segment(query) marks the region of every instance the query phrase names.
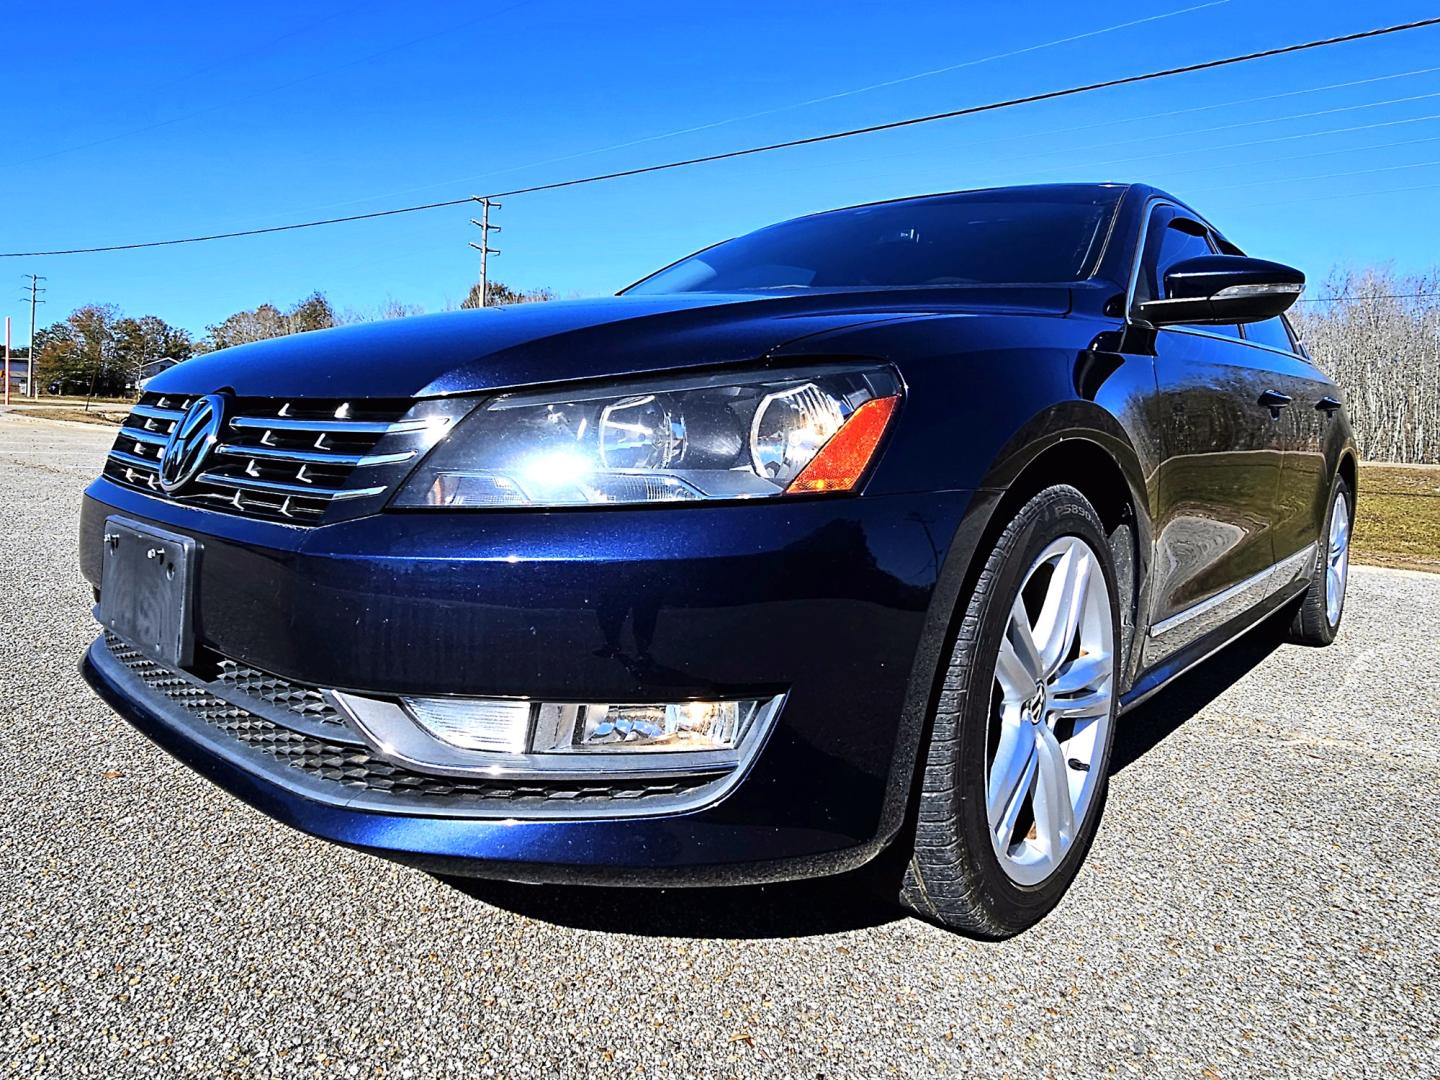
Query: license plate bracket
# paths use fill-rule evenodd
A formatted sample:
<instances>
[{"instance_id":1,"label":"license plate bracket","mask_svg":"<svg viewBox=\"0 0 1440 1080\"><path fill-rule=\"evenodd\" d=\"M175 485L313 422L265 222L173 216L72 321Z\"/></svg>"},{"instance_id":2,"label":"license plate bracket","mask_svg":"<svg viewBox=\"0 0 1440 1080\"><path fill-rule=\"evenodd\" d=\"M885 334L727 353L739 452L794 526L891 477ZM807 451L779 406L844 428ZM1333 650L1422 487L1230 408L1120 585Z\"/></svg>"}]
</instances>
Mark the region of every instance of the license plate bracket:
<instances>
[{"instance_id":1,"label":"license plate bracket","mask_svg":"<svg viewBox=\"0 0 1440 1080\"><path fill-rule=\"evenodd\" d=\"M193 660L193 570L198 546L196 539L114 515L104 522L100 601L96 614L101 624L154 661L170 667L185 667Z\"/></svg>"}]
</instances>

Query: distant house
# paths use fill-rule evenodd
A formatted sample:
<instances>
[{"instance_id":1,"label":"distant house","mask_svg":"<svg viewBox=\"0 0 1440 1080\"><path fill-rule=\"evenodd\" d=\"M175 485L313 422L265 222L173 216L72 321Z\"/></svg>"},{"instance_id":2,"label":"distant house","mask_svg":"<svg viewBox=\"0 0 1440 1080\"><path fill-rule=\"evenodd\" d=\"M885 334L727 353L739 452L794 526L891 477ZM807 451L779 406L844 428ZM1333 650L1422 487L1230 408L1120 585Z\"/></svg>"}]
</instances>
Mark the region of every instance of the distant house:
<instances>
[{"instance_id":1,"label":"distant house","mask_svg":"<svg viewBox=\"0 0 1440 1080\"><path fill-rule=\"evenodd\" d=\"M9 363L10 381L10 390L12 394L29 391L29 359L12 357ZM4 374L0 374L1 379Z\"/></svg>"},{"instance_id":2,"label":"distant house","mask_svg":"<svg viewBox=\"0 0 1440 1080\"><path fill-rule=\"evenodd\" d=\"M136 383L136 388L143 391L151 379L181 362L177 359L167 357L158 359L145 364L140 368L140 376Z\"/></svg>"}]
</instances>

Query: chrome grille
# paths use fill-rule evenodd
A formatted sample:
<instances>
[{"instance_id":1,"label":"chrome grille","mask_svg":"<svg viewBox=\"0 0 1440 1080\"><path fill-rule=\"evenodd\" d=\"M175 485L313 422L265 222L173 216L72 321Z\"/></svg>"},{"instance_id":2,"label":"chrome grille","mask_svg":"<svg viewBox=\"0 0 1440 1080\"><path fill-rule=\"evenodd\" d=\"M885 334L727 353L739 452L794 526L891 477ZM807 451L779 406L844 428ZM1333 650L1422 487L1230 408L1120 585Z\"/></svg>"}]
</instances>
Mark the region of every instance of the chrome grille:
<instances>
[{"instance_id":1,"label":"chrome grille","mask_svg":"<svg viewBox=\"0 0 1440 1080\"><path fill-rule=\"evenodd\" d=\"M455 778L418 773L373 756L366 747L345 740L338 731L334 740L285 727L212 693L206 685L154 662L108 630L104 636L106 648L154 697L180 709L192 719L231 738L252 752L257 769L295 769L311 778L370 792L388 801L392 810L423 810L428 806L460 807L505 802L504 814L519 813L519 807L621 800L631 802L674 797L702 786L710 777L605 782L592 780L556 781ZM228 677L235 685L253 681L253 670L235 665L237 673ZM318 690L261 675L283 685L292 693L320 695Z\"/></svg>"},{"instance_id":2,"label":"chrome grille","mask_svg":"<svg viewBox=\"0 0 1440 1080\"><path fill-rule=\"evenodd\" d=\"M220 441L200 475L174 495L163 492L158 481L159 462L168 437L193 400L184 396L150 393L141 398L121 428L103 471L109 479L157 496L225 512L309 526L336 517L336 504L369 504L386 495L411 464L444 431L457 412L454 403L383 399L364 400L232 398Z\"/></svg>"}]
</instances>

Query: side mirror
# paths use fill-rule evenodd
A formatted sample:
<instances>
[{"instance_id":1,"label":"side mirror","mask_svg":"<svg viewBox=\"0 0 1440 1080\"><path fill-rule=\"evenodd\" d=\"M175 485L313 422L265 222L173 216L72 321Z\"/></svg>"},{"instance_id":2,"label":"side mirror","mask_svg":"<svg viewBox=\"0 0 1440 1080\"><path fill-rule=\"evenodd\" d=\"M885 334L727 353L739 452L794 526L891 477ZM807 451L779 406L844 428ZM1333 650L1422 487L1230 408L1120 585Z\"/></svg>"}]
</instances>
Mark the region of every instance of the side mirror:
<instances>
[{"instance_id":1,"label":"side mirror","mask_svg":"<svg viewBox=\"0 0 1440 1080\"><path fill-rule=\"evenodd\" d=\"M1278 316L1293 304L1303 289L1305 278L1301 271L1278 263L1236 255L1217 254L1194 257L1174 264L1165 274L1165 299L1148 300L1138 306L1137 315L1156 326L1175 324L1206 323L1230 324L1257 322Z\"/></svg>"}]
</instances>

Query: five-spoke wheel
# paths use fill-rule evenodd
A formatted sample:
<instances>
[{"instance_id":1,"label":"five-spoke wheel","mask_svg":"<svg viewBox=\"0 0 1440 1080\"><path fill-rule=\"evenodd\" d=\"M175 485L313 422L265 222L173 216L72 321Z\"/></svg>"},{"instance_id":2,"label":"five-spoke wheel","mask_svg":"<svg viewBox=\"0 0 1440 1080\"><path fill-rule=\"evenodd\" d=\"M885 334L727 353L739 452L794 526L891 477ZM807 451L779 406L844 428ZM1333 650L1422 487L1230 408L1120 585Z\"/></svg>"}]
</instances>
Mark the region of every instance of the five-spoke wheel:
<instances>
[{"instance_id":1,"label":"five-spoke wheel","mask_svg":"<svg viewBox=\"0 0 1440 1080\"><path fill-rule=\"evenodd\" d=\"M1056 485L1028 499L999 534L961 613L927 750L913 851L901 896L913 908L952 927L989 937L1009 936L1037 922L1063 895L1084 857L1103 807L1116 704L1118 608L1113 562L1105 530L1093 506L1075 488Z\"/></svg>"},{"instance_id":2,"label":"five-spoke wheel","mask_svg":"<svg viewBox=\"0 0 1440 1080\"><path fill-rule=\"evenodd\" d=\"M1076 821L1084 818L1096 785L1092 771L1097 746L1106 745L1113 708L1114 641L1112 613L1097 554L1081 537L1069 536L1052 541L1030 567L1012 606L996 662L991 725L994 748L987 760L987 809L990 834L999 863L1011 880L1023 885L1036 885L1055 871L1073 845Z\"/></svg>"}]
</instances>

